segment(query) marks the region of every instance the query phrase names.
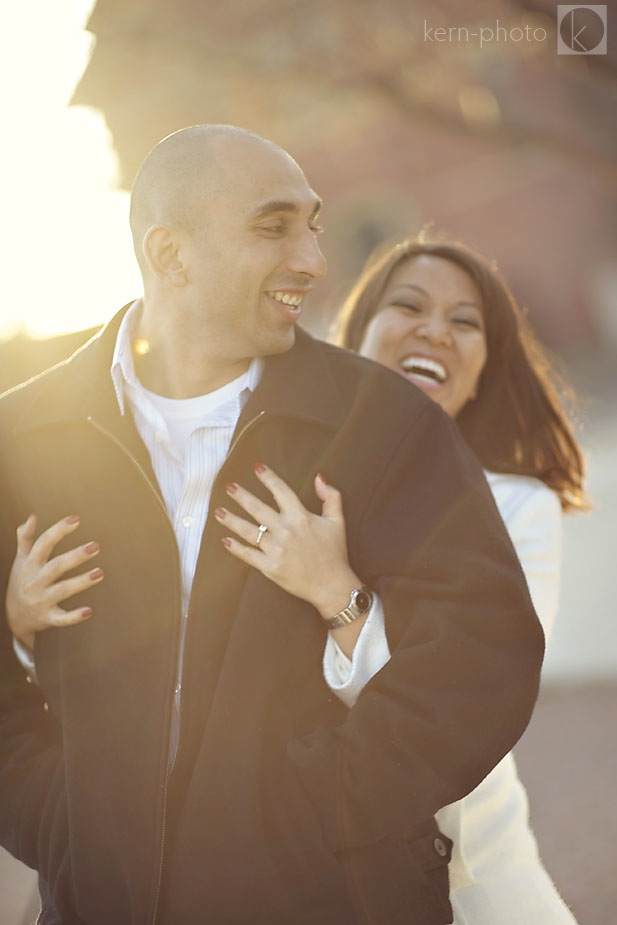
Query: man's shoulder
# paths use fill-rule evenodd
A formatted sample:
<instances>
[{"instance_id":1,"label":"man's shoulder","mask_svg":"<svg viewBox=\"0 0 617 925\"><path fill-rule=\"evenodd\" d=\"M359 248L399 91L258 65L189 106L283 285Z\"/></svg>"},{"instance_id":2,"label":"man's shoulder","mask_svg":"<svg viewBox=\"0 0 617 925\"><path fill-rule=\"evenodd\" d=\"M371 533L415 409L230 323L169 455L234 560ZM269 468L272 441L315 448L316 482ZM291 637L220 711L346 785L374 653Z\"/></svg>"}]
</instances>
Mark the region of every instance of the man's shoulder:
<instances>
[{"instance_id":1,"label":"man's shoulder","mask_svg":"<svg viewBox=\"0 0 617 925\"><path fill-rule=\"evenodd\" d=\"M94 380L104 375L110 339L103 330L97 332L69 356L25 381L14 386L0 395L0 426L4 427L17 425L35 407L51 409L55 407L60 408L79 401L82 395L91 390Z\"/></svg>"},{"instance_id":2,"label":"man's shoulder","mask_svg":"<svg viewBox=\"0 0 617 925\"><path fill-rule=\"evenodd\" d=\"M425 412L439 415L439 409L422 391L398 374L378 363L345 349L321 340L314 339L313 343L323 356L347 405L362 402L367 410L374 407L383 410L385 402L391 415L395 415L399 412L408 416L420 415Z\"/></svg>"},{"instance_id":3,"label":"man's shoulder","mask_svg":"<svg viewBox=\"0 0 617 925\"><path fill-rule=\"evenodd\" d=\"M314 336L303 330L298 332L298 348L303 353L319 353L338 379L347 381L351 380L355 384L370 383L372 387L382 389L394 395L400 395L418 402L422 405L429 401L422 392L402 377L378 363L351 351Z\"/></svg>"},{"instance_id":4,"label":"man's shoulder","mask_svg":"<svg viewBox=\"0 0 617 925\"><path fill-rule=\"evenodd\" d=\"M4 418L9 417L20 409L25 408L49 388L60 380L70 360L66 359L57 363L53 366L10 388L0 395L0 416Z\"/></svg>"}]
</instances>

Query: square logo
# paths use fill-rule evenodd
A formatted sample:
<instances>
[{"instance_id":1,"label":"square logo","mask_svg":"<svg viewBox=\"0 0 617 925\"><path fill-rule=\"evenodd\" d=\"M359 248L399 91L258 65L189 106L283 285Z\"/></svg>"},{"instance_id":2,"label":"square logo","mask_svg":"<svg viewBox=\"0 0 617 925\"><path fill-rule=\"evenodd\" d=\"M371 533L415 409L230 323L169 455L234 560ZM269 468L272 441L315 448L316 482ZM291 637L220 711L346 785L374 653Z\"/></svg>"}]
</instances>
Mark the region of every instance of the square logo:
<instances>
[{"instance_id":1,"label":"square logo","mask_svg":"<svg viewBox=\"0 0 617 925\"><path fill-rule=\"evenodd\" d=\"M557 5L557 53L565 55L607 55L607 5Z\"/></svg>"}]
</instances>

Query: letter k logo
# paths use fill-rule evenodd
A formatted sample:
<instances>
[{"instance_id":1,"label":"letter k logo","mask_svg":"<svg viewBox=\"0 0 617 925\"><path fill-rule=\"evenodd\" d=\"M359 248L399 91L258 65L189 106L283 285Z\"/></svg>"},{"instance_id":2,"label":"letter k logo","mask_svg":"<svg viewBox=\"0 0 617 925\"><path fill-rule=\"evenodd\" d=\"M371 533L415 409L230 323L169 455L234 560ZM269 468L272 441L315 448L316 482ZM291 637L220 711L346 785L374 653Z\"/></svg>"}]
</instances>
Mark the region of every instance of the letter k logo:
<instances>
[{"instance_id":1,"label":"letter k logo","mask_svg":"<svg viewBox=\"0 0 617 925\"><path fill-rule=\"evenodd\" d=\"M584 6L564 5L559 5L557 22L558 28L558 54L607 54L607 5Z\"/></svg>"}]
</instances>

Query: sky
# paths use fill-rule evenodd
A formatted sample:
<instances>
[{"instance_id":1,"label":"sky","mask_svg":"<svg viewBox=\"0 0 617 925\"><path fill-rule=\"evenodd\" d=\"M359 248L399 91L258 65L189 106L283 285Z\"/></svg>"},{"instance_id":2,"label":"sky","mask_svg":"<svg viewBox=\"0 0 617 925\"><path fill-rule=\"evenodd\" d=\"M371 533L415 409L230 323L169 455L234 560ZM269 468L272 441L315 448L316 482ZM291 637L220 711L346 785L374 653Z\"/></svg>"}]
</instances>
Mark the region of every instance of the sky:
<instances>
[{"instance_id":1,"label":"sky","mask_svg":"<svg viewBox=\"0 0 617 925\"><path fill-rule=\"evenodd\" d=\"M3 206L0 227L0 336L8 336L20 329L39 336L79 329L107 320L123 303L140 294L141 287L128 228L128 194L115 188L115 160L103 117L94 110L67 105L92 49L93 37L83 29L95 0L19 0L5 16L0 36L0 102L3 126L0 162L0 202Z\"/></svg>"}]
</instances>

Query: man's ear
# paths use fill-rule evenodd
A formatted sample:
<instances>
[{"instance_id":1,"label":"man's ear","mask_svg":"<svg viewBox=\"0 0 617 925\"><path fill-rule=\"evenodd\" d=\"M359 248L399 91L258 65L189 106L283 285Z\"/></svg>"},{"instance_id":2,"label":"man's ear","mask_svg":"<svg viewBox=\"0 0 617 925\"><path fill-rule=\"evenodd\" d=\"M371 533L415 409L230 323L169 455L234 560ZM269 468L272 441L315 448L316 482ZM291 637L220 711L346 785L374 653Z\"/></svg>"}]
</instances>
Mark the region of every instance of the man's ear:
<instances>
[{"instance_id":1,"label":"man's ear","mask_svg":"<svg viewBox=\"0 0 617 925\"><path fill-rule=\"evenodd\" d=\"M162 225L154 225L149 228L144 236L142 244L143 252L151 271L158 279L176 287L184 286L186 282L186 275L180 252L180 242L176 230L168 226Z\"/></svg>"}]
</instances>

